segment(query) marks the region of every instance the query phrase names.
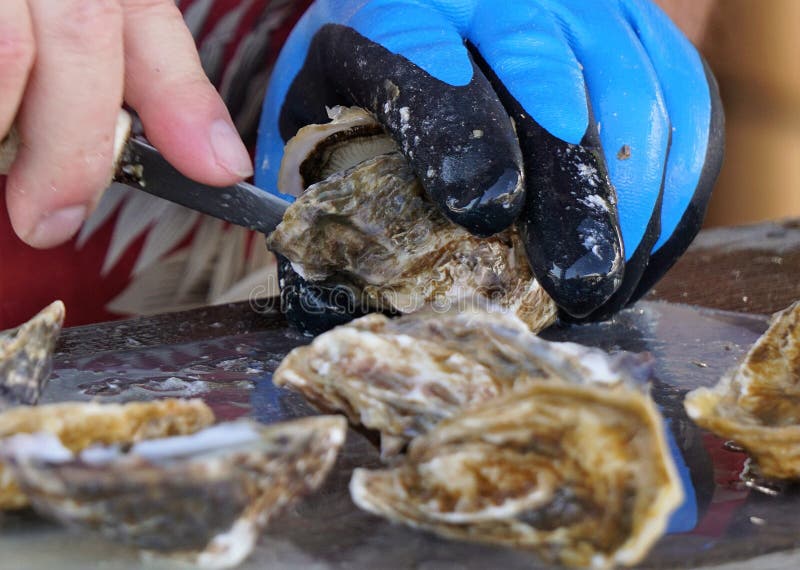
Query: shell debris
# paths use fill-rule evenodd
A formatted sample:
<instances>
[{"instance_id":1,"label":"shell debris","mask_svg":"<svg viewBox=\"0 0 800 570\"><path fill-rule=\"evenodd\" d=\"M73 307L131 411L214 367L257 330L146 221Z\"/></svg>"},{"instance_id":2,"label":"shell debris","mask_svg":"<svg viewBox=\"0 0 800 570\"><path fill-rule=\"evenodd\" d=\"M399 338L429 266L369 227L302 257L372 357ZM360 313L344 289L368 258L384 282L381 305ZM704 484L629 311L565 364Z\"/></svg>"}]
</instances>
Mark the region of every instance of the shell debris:
<instances>
[{"instance_id":1,"label":"shell debris","mask_svg":"<svg viewBox=\"0 0 800 570\"><path fill-rule=\"evenodd\" d=\"M0 332L0 410L10 406L22 404L28 405L37 403L51 372L52 355L64 321L65 309L63 302L55 301L40 311L37 315L17 328Z\"/></svg>"},{"instance_id":2,"label":"shell debris","mask_svg":"<svg viewBox=\"0 0 800 570\"><path fill-rule=\"evenodd\" d=\"M768 329L751 348L741 364L729 372L712 388L702 387L687 393L684 404L689 417L699 425L726 439L732 440L741 446L757 461L760 473L767 477L793 479L800 478L800 302L796 302L785 310L774 315Z\"/></svg>"}]
</instances>

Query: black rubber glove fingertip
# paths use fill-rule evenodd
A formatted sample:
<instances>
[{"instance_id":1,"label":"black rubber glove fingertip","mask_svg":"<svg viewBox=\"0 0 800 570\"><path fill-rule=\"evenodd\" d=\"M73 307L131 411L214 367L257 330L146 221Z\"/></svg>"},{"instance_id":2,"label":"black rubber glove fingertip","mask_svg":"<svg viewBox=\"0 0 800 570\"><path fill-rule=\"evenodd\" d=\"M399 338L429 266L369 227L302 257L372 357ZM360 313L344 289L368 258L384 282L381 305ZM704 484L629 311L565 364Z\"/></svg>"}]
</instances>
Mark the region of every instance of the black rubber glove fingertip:
<instances>
[{"instance_id":1,"label":"black rubber glove fingertip","mask_svg":"<svg viewBox=\"0 0 800 570\"><path fill-rule=\"evenodd\" d=\"M558 305L564 313L576 319L587 316L611 298L622 282L625 268L621 237L616 226L601 218L586 217L576 225L576 239L565 240L562 231L565 226L559 217L542 216L539 208L534 207L527 210L518 226L537 280Z\"/></svg>"},{"instance_id":2,"label":"black rubber glove fingertip","mask_svg":"<svg viewBox=\"0 0 800 570\"><path fill-rule=\"evenodd\" d=\"M513 224L521 212L524 202L524 189L522 172L514 168L504 168L499 174L491 173L489 180L467 180L444 186L434 186L429 190L434 201L439 204L442 211L450 220L466 229L471 233L480 237L487 237ZM471 191L466 194L476 196L469 201L459 198L463 193L464 184L476 184L476 182L482 186L483 192Z\"/></svg>"}]
</instances>

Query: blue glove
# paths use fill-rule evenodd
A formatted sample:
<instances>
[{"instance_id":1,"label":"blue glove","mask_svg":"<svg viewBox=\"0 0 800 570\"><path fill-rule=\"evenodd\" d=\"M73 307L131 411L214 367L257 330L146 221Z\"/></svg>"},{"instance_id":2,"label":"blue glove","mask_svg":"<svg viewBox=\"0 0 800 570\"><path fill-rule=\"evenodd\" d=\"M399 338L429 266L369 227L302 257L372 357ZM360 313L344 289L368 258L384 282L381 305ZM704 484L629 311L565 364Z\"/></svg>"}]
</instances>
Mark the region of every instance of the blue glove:
<instances>
[{"instance_id":1,"label":"blue glove","mask_svg":"<svg viewBox=\"0 0 800 570\"><path fill-rule=\"evenodd\" d=\"M491 235L517 222L535 276L567 315L577 318L603 318L643 295L683 253L699 229L722 158L724 121L715 80L697 52L664 14L648 0L321 0L314 3L293 30L276 64L263 108L257 152L256 184L273 190L284 144L302 125L327 121L325 106L358 104L372 112L396 140L434 203L452 220L477 235Z\"/></svg>"}]
</instances>

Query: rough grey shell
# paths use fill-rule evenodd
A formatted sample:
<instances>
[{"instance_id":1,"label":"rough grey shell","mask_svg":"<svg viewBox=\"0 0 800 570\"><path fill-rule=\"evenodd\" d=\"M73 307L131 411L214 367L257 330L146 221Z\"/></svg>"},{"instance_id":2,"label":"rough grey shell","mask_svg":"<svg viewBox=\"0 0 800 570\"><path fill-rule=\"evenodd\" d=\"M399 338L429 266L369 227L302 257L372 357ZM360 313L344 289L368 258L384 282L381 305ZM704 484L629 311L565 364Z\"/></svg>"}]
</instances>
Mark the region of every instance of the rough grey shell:
<instances>
[{"instance_id":1,"label":"rough grey shell","mask_svg":"<svg viewBox=\"0 0 800 570\"><path fill-rule=\"evenodd\" d=\"M56 301L46 307L29 321L14 329L0 332L0 409L19 404L36 404L51 372L52 354L59 336L65 315L64 303Z\"/></svg>"},{"instance_id":2,"label":"rough grey shell","mask_svg":"<svg viewBox=\"0 0 800 570\"><path fill-rule=\"evenodd\" d=\"M682 503L682 488L665 439L662 420L653 402L642 391L628 387L612 389L595 385L538 381L444 420L428 433L413 440L407 453L388 470L356 469L349 486L353 500L361 508L387 518L451 538L533 549L550 564L598 568L636 564L664 532L670 515Z\"/></svg>"},{"instance_id":3,"label":"rough grey shell","mask_svg":"<svg viewBox=\"0 0 800 570\"><path fill-rule=\"evenodd\" d=\"M685 404L688 415L698 424L724 438L732 439L745 448L757 462L761 473L767 477L800 479L800 301L774 316L770 326L749 351L741 365L727 373L714 388L699 388L687 394Z\"/></svg>"},{"instance_id":4,"label":"rough grey shell","mask_svg":"<svg viewBox=\"0 0 800 570\"><path fill-rule=\"evenodd\" d=\"M490 300L499 307L517 314L535 333L552 324L557 316L556 305L534 278L516 230L511 229L489 238L476 238L441 214L427 198L422 187L407 162L398 151L366 158L363 153L349 160L358 164L314 183L287 209L283 221L267 240L269 248L289 259L297 272L310 282L345 283L361 293L361 303L372 310L411 313L430 303L444 306ZM295 150L314 153L315 146L302 144L306 138L318 141L320 129L336 126L337 118L331 124L306 126L287 146L287 156ZM350 113L344 123L350 130L336 131L338 146L352 134L352 141L359 141L359 131L349 126L352 119ZM378 124L361 110L359 130L367 123ZM299 161L284 158L283 170L295 169ZM376 152L386 152L385 140L381 139Z\"/></svg>"},{"instance_id":5,"label":"rough grey shell","mask_svg":"<svg viewBox=\"0 0 800 570\"><path fill-rule=\"evenodd\" d=\"M128 452L116 447L93 447L74 455L51 434L18 435L3 441L0 451L38 512L70 526L98 531L108 538L208 568L223 568L238 565L252 550L261 531L273 515L300 496L315 490L325 479L345 439L346 423L343 417L321 416L266 426L250 421L220 424L192 435L138 442Z\"/></svg>"},{"instance_id":6,"label":"rough grey shell","mask_svg":"<svg viewBox=\"0 0 800 570\"><path fill-rule=\"evenodd\" d=\"M398 453L411 438L427 432L440 421L459 413L463 408L475 405L535 381L613 384L635 383L649 376L650 357L627 354L611 356L600 350L569 343L548 342L535 336L521 320L506 312L482 310L438 312L429 309L391 320L382 315L369 315L319 336L310 345L294 349L283 361L273 376L274 383L299 392L320 410L344 412L352 422L380 431L383 456L388 457Z\"/></svg>"}]
</instances>

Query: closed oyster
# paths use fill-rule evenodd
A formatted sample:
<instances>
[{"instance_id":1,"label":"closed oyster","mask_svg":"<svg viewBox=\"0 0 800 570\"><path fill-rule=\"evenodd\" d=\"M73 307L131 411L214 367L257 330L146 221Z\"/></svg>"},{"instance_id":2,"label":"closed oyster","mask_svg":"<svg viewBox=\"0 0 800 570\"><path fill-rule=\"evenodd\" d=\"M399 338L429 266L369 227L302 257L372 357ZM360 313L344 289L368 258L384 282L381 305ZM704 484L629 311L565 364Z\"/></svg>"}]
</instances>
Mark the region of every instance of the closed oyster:
<instances>
[{"instance_id":1,"label":"closed oyster","mask_svg":"<svg viewBox=\"0 0 800 570\"><path fill-rule=\"evenodd\" d=\"M0 332L0 409L14 405L23 404L28 405L37 403L44 386L51 372L52 354L61 330L65 313L64 303L56 301L46 307L30 320L17 328Z\"/></svg>"},{"instance_id":2,"label":"closed oyster","mask_svg":"<svg viewBox=\"0 0 800 570\"><path fill-rule=\"evenodd\" d=\"M746 449L757 462L761 473L767 477L784 478L800 478L800 301L774 316L770 326L749 351L741 365L724 376L714 388L699 388L686 395L685 407L690 418L703 427L722 437L732 439Z\"/></svg>"},{"instance_id":3,"label":"closed oyster","mask_svg":"<svg viewBox=\"0 0 800 570\"><path fill-rule=\"evenodd\" d=\"M75 455L50 434L18 435L3 441L0 450L38 512L73 527L98 531L108 538L135 546L157 556L165 555L207 568L225 568L237 565L251 553L260 532L273 515L298 497L317 488L324 481L345 439L346 423L343 417L312 417L268 426L247 420L217 425L192 435L138 442L125 452L117 446L89 448Z\"/></svg>"},{"instance_id":4,"label":"closed oyster","mask_svg":"<svg viewBox=\"0 0 800 570\"><path fill-rule=\"evenodd\" d=\"M321 335L308 346L296 348L284 360L274 374L273 383L299 392L320 410L344 412L352 423L380 431L383 457L394 455L413 437L427 432L440 421L474 405L534 381L560 381L578 384L585 383L621 384L649 373L649 357L624 354L610 357L603 351L574 344L549 342L536 337L519 318L505 312L485 310L437 312L430 309L391 320L382 315L369 315Z\"/></svg>"},{"instance_id":5,"label":"closed oyster","mask_svg":"<svg viewBox=\"0 0 800 570\"><path fill-rule=\"evenodd\" d=\"M406 455L390 469L372 471L357 468L350 483L351 497L360 508L396 521L452 538L534 549L549 563L577 566L605 567L634 564L642 559L665 530L670 514L682 502L682 488L663 434L662 420L653 402L641 391L630 388L609 389L592 385L536 382L441 422L429 433L413 440Z\"/></svg>"},{"instance_id":6,"label":"closed oyster","mask_svg":"<svg viewBox=\"0 0 800 570\"><path fill-rule=\"evenodd\" d=\"M0 414L0 438L5 438L18 434L47 433L52 435L71 452L77 452L95 444L128 444L147 439L192 433L213 423L214 415L210 408L200 400L185 400L169 399L157 401L120 404L107 404L75 402L45 405L33 407L25 406L15 407ZM29 505L28 498L18 485L12 473L4 464L0 462L0 510L24 508Z\"/></svg>"},{"instance_id":7,"label":"closed oyster","mask_svg":"<svg viewBox=\"0 0 800 570\"><path fill-rule=\"evenodd\" d=\"M556 305L534 278L519 237L513 228L488 238L478 238L451 222L430 202L410 166L375 120L364 112L336 108L330 125L312 125L303 129L288 143L282 168L282 176L287 177L305 163L304 184L312 183L286 211L283 221L268 239L268 248L290 260L295 271L310 282L328 284L341 283L358 292L360 304L372 310L411 313L428 304L473 303L477 300L490 300L499 307L517 314L535 333L552 324L557 314ZM297 193L298 181L281 191ZM306 152L309 156L302 161L293 155ZM352 126L354 113L358 115L358 127ZM335 146L338 152L321 151Z\"/></svg>"}]
</instances>

